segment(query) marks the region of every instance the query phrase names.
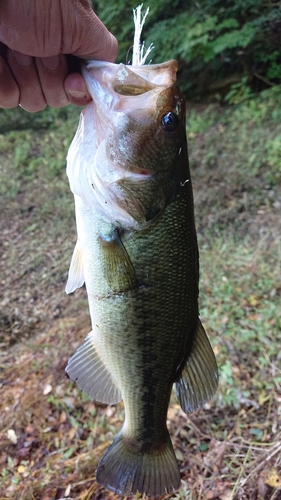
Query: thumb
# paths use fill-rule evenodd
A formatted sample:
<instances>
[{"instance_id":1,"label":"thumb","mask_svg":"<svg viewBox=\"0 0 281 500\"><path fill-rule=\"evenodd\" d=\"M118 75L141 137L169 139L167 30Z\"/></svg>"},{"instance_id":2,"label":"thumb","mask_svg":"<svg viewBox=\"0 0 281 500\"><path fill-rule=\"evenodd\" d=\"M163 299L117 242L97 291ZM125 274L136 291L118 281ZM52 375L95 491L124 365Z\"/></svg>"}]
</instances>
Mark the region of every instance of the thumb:
<instances>
[{"instance_id":1,"label":"thumb","mask_svg":"<svg viewBox=\"0 0 281 500\"><path fill-rule=\"evenodd\" d=\"M65 41L63 52L74 55L80 58L102 60L113 62L116 58L118 51L118 46L116 38L112 35L91 8L87 0L80 0L77 6L76 15L71 18L75 24L70 30L68 25L64 36L69 37L69 41L71 45L71 51L66 39ZM64 4L68 4L68 2L61 2Z\"/></svg>"}]
</instances>

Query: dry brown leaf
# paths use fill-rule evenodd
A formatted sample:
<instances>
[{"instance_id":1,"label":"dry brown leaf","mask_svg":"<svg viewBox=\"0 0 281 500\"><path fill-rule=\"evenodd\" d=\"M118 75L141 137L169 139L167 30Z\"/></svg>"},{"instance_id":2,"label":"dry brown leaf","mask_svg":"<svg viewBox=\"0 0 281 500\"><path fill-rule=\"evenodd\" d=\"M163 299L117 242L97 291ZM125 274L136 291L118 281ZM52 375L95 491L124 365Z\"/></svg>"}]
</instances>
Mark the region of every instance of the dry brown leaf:
<instances>
[{"instance_id":1,"label":"dry brown leaf","mask_svg":"<svg viewBox=\"0 0 281 500\"><path fill-rule=\"evenodd\" d=\"M74 437L76 433L77 429L74 427L72 427L69 432L68 435L69 440L72 440Z\"/></svg>"},{"instance_id":2,"label":"dry brown leaf","mask_svg":"<svg viewBox=\"0 0 281 500\"><path fill-rule=\"evenodd\" d=\"M259 500L262 500L266 495L268 491L269 487L265 484L264 479L261 475L258 479L258 496Z\"/></svg>"},{"instance_id":3,"label":"dry brown leaf","mask_svg":"<svg viewBox=\"0 0 281 500\"><path fill-rule=\"evenodd\" d=\"M229 488L227 488L223 493L219 495L219 499L222 500L232 500L233 496L233 490Z\"/></svg>"}]
</instances>

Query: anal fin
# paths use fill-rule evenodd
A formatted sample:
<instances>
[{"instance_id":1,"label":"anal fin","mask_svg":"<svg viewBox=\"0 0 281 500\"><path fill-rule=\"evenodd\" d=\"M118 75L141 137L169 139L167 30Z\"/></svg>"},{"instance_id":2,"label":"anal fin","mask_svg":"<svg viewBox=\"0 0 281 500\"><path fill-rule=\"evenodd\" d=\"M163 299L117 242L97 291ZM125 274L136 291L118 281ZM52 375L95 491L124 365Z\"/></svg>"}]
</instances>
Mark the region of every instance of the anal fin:
<instances>
[{"instance_id":1,"label":"anal fin","mask_svg":"<svg viewBox=\"0 0 281 500\"><path fill-rule=\"evenodd\" d=\"M84 343L71 358L65 370L72 381L92 399L107 404L116 404L122 400L121 392L104 363L95 346L94 339L94 332L92 331L87 336Z\"/></svg>"},{"instance_id":2,"label":"anal fin","mask_svg":"<svg viewBox=\"0 0 281 500\"><path fill-rule=\"evenodd\" d=\"M79 240L77 240L76 246L75 246L70 265L68 278L66 286L65 291L68 294L73 292L84 284L84 276L82 260L82 251Z\"/></svg>"},{"instance_id":3,"label":"anal fin","mask_svg":"<svg viewBox=\"0 0 281 500\"><path fill-rule=\"evenodd\" d=\"M192 348L188 355L187 359L179 376L176 382L176 393L181 407L185 413L190 413L201 407L215 394L218 384L218 369L214 353L200 320L198 318L198 325L193 342Z\"/></svg>"}]
</instances>

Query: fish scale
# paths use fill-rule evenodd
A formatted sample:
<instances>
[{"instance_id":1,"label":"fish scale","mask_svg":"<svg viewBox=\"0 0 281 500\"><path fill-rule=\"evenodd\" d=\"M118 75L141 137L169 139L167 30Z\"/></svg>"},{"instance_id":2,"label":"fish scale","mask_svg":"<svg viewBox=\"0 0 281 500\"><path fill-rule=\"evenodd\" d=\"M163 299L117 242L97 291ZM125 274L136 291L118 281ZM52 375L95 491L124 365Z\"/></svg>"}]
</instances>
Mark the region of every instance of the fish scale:
<instances>
[{"instance_id":1,"label":"fish scale","mask_svg":"<svg viewBox=\"0 0 281 500\"><path fill-rule=\"evenodd\" d=\"M190 412L202 406L215 392L218 381L217 367L214 355L198 315L198 285L199 271L197 242L193 208L193 198L186 143L184 102L176 83L176 61L171 61L161 65L130 67L92 61L84 68L83 73L94 102L83 111L79 127L69 152L67 170L71 188L75 196L77 231L78 238L72 260L66 289L69 293L85 282L88 295L92 329L84 343L72 357L66 368L69 377L94 400L114 404L123 399L125 412L124 424L99 464L96 477L98 482L117 494L128 495L139 491L155 497L180 488L180 473L166 424L168 406L173 382L183 411ZM103 124L104 135L95 133L101 120ZM121 70L123 81L116 86L116 79ZM157 84L158 72L162 73L161 83ZM107 172L112 172L112 182Z\"/></svg>"}]
</instances>

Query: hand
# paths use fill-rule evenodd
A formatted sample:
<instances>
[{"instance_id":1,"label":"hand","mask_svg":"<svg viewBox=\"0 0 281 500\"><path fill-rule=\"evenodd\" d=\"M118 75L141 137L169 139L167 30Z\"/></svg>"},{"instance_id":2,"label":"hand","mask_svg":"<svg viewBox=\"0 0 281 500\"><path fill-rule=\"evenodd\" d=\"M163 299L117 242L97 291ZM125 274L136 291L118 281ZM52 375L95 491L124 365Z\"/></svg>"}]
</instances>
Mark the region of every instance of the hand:
<instances>
[{"instance_id":1,"label":"hand","mask_svg":"<svg viewBox=\"0 0 281 500\"><path fill-rule=\"evenodd\" d=\"M79 71L78 58L88 58L100 60L114 61L117 54L117 41L105 27L91 8L88 0L0 0L0 107L7 108L21 107L30 112L40 111L47 105L54 107L62 107L72 103L78 105L86 105L91 99L83 78Z\"/></svg>"}]
</instances>

